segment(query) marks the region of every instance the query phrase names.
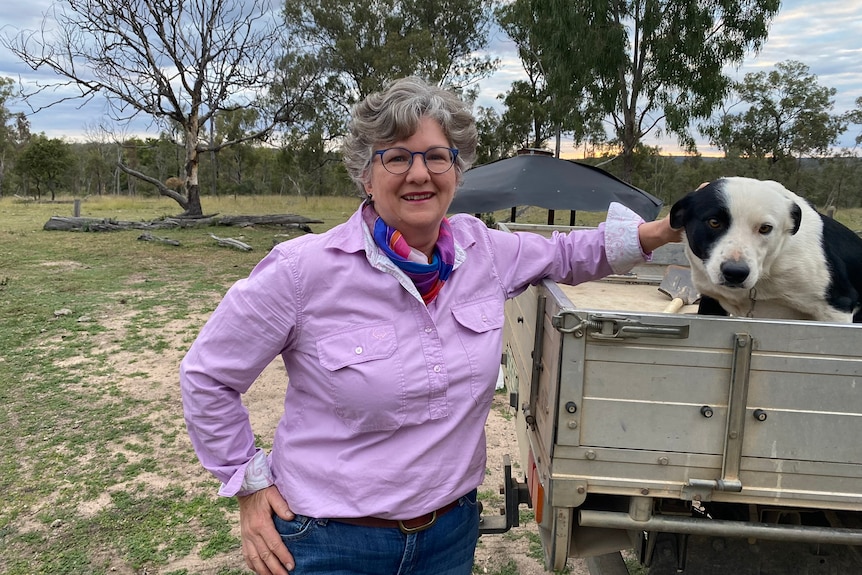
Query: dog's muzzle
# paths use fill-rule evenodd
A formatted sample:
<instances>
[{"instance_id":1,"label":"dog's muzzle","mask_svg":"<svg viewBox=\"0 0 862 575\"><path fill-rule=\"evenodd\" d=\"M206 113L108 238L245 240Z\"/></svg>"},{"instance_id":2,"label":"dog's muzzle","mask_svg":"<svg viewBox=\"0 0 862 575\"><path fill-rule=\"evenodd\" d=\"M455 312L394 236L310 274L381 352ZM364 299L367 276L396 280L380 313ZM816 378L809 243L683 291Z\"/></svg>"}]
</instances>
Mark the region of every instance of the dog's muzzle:
<instances>
[{"instance_id":1,"label":"dog's muzzle","mask_svg":"<svg viewBox=\"0 0 862 575\"><path fill-rule=\"evenodd\" d=\"M743 284L750 274L750 269L748 265L742 262L726 261L720 265L720 270L725 285L729 287L743 287Z\"/></svg>"}]
</instances>

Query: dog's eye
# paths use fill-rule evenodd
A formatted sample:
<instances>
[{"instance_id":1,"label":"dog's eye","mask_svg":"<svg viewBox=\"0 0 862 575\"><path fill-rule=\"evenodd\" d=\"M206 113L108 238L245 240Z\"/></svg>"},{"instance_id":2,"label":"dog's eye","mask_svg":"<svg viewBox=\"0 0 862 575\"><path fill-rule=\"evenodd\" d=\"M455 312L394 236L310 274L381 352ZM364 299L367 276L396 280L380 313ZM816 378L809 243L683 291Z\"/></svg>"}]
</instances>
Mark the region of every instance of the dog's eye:
<instances>
[{"instance_id":1,"label":"dog's eye","mask_svg":"<svg viewBox=\"0 0 862 575\"><path fill-rule=\"evenodd\" d=\"M766 235L772 232L773 228L773 226L769 224L762 224L759 228L758 232L763 235Z\"/></svg>"},{"instance_id":2,"label":"dog's eye","mask_svg":"<svg viewBox=\"0 0 862 575\"><path fill-rule=\"evenodd\" d=\"M707 225L712 229L719 229L723 226L721 226L721 222L716 218L711 218L707 220Z\"/></svg>"}]
</instances>

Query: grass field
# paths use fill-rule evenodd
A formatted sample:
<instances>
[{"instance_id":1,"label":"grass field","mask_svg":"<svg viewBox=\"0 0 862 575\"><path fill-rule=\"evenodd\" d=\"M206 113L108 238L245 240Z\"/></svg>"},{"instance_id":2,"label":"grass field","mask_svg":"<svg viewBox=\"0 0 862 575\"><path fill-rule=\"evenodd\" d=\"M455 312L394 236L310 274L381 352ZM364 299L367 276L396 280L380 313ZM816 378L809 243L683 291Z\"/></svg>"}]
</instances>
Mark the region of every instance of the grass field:
<instances>
[{"instance_id":1,"label":"grass field","mask_svg":"<svg viewBox=\"0 0 862 575\"><path fill-rule=\"evenodd\" d=\"M273 244L297 233L269 227L160 230L155 234L181 242L179 247L137 240L140 231L93 233L42 231L42 226L53 215L71 216L72 203L37 204L0 197L0 437L3 443L0 468L0 572L10 575L118 574L225 575L244 573L235 530L236 502L215 496L216 482L199 467L187 439L176 391L176 365L211 310L232 282L247 275ZM203 198L205 212L227 215L293 213L324 221L312 229L320 233L348 219L359 200L346 198ZM167 199L111 198L84 200L80 215L131 221L151 220L179 212L177 204ZM240 239L254 248L250 253L218 246L209 234ZM544 224L547 211L532 209L518 220ZM586 213L578 225L594 225L603 216ZM557 212L557 223L568 223L568 212Z\"/></svg>"}]
</instances>

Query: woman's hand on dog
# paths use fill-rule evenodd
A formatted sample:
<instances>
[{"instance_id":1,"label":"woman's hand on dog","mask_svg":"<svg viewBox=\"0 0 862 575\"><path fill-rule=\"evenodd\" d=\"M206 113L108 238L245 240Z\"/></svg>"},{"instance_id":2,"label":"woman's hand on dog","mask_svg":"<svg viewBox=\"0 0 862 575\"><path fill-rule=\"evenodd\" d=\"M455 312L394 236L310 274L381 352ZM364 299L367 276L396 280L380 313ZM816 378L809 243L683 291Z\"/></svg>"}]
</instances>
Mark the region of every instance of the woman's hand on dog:
<instances>
[{"instance_id":1,"label":"woman's hand on dog","mask_svg":"<svg viewBox=\"0 0 862 575\"><path fill-rule=\"evenodd\" d=\"M682 241L682 229L674 229L670 224L670 216L666 216L660 220L645 222L639 226L638 231L640 243L644 253L649 253L653 251L657 248L667 243L678 242Z\"/></svg>"},{"instance_id":2,"label":"woman's hand on dog","mask_svg":"<svg viewBox=\"0 0 862 575\"><path fill-rule=\"evenodd\" d=\"M663 219L644 223L639 226L639 237L642 248L645 253L649 253L653 251L657 248L667 243L681 242L683 239L683 228L675 229L671 226L669 216L667 216ZM699 190L711 182L703 182L695 189Z\"/></svg>"}]
</instances>

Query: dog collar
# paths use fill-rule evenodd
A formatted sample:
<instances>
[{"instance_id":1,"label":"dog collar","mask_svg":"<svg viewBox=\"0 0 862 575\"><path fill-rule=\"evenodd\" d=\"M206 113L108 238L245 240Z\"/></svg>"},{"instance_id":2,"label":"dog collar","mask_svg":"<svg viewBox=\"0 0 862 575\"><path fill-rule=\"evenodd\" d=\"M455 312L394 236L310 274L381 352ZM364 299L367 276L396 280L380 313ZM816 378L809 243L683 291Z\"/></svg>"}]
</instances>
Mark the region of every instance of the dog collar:
<instances>
[{"instance_id":1,"label":"dog collar","mask_svg":"<svg viewBox=\"0 0 862 575\"><path fill-rule=\"evenodd\" d=\"M755 287L751 287L749 294L750 306L748 311L746 317L752 318L754 313L754 309L756 302L756 298L757 292Z\"/></svg>"}]
</instances>

